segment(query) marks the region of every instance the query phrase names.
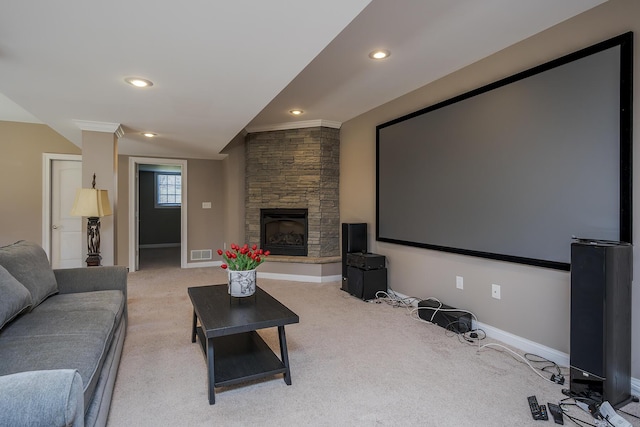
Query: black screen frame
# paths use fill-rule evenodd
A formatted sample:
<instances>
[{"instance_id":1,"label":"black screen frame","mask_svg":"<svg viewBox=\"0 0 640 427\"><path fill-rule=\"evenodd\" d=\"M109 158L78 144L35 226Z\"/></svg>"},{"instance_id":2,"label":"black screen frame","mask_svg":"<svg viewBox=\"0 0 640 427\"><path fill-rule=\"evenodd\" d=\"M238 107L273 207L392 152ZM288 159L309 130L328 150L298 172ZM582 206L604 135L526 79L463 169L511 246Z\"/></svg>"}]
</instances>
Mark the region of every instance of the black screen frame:
<instances>
[{"instance_id":1,"label":"black screen frame","mask_svg":"<svg viewBox=\"0 0 640 427\"><path fill-rule=\"evenodd\" d=\"M620 159L619 168L620 189L619 206L619 241L632 243L632 136L633 114L632 110L633 98L633 32L628 32L521 72L468 92L376 126L376 241L384 242L485 258L568 271L570 267L569 263L480 251L462 248L450 247L380 236L380 130L473 97L547 71L616 46L620 46L620 67L619 146Z\"/></svg>"}]
</instances>

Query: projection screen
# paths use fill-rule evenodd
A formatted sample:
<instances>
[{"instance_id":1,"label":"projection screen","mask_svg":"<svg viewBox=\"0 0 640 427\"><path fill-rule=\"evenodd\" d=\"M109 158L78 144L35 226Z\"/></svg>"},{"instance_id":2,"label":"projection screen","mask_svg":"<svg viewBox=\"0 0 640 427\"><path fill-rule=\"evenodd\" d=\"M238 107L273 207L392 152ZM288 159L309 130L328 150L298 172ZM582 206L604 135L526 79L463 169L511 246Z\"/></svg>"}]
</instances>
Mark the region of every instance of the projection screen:
<instances>
[{"instance_id":1,"label":"projection screen","mask_svg":"<svg viewBox=\"0 0 640 427\"><path fill-rule=\"evenodd\" d=\"M377 160L376 239L380 241L561 269L569 269L571 237L631 242L631 127L632 33L627 33L489 85L380 125L376 127Z\"/></svg>"}]
</instances>

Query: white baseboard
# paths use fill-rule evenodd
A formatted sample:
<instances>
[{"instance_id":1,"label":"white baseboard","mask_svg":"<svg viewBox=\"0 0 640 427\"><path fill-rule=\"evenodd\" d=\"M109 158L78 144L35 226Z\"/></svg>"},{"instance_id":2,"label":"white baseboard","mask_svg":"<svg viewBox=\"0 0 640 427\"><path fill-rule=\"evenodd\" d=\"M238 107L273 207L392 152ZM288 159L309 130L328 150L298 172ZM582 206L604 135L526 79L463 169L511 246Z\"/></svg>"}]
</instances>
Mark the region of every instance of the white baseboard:
<instances>
[{"instance_id":1,"label":"white baseboard","mask_svg":"<svg viewBox=\"0 0 640 427\"><path fill-rule=\"evenodd\" d=\"M631 381L631 391L632 395L639 397L640 397L640 379L634 378L632 376Z\"/></svg>"},{"instance_id":2,"label":"white baseboard","mask_svg":"<svg viewBox=\"0 0 640 427\"><path fill-rule=\"evenodd\" d=\"M299 275L276 273L258 272L256 277L260 278L282 280L303 282L322 283L340 281L341 277L340 275L328 276L319 276Z\"/></svg>"},{"instance_id":3,"label":"white baseboard","mask_svg":"<svg viewBox=\"0 0 640 427\"><path fill-rule=\"evenodd\" d=\"M220 261L212 261L208 262L187 262L184 268L194 268L213 267L218 267L223 263Z\"/></svg>"}]
</instances>

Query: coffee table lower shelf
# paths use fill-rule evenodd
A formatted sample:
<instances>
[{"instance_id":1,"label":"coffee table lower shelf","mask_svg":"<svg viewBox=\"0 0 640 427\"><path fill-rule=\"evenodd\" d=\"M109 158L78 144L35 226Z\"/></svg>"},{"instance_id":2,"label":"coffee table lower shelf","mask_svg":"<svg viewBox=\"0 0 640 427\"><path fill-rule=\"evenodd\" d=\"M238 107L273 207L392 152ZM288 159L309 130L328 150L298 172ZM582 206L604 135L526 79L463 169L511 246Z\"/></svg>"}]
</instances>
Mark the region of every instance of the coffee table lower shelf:
<instances>
[{"instance_id":1,"label":"coffee table lower shelf","mask_svg":"<svg viewBox=\"0 0 640 427\"><path fill-rule=\"evenodd\" d=\"M214 352L214 387L225 386L279 374L286 374L288 369L255 330L248 332L212 338ZM197 327L196 331L206 359L207 357L207 340L201 327Z\"/></svg>"}]
</instances>

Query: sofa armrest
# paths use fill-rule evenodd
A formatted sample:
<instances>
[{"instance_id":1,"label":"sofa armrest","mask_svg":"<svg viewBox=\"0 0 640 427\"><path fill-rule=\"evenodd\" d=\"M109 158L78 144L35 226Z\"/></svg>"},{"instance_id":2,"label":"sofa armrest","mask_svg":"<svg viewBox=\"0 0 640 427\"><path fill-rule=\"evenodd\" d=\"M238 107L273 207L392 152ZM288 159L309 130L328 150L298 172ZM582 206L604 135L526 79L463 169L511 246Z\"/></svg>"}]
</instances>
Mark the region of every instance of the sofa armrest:
<instances>
[{"instance_id":1,"label":"sofa armrest","mask_svg":"<svg viewBox=\"0 0 640 427\"><path fill-rule=\"evenodd\" d=\"M84 404L82 379L76 370L63 370L31 371L0 376L0 426L65 426L84 427Z\"/></svg>"},{"instance_id":2,"label":"sofa armrest","mask_svg":"<svg viewBox=\"0 0 640 427\"><path fill-rule=\"evenodd\" d=\"M107 290L122 290L126 302L127 292L127 277L128 271L126 267L122 266L97 266L97 267L58 269L54 270L59 292L60 294Z\"/></svg>"}]
</instances>

